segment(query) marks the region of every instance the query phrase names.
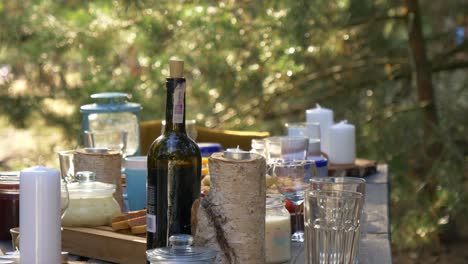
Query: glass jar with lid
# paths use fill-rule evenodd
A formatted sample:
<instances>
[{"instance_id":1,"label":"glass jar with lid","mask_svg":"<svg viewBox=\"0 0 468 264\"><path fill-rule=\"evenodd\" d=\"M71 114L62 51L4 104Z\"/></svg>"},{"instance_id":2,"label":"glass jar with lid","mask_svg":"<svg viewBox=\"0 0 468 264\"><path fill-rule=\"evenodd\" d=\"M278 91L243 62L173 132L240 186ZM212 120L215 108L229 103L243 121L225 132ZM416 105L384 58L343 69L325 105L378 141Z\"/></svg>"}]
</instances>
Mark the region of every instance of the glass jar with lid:
<instances>
[{"instance_id":1,"label":"glass jar with lid","mask_svg":"<svg viewBox=\"0 0 468 264\"><path fill-rule=\"evenodd\" d=\"M17 172L0 172L0 240L10 240L10 233L9 231L11 228L18 227L19 223L19 186L20 188L19 173Z\"/></svg>"},{"instance_id":2,"label":"glass jar with lid","mask_svg":"<svg viewBox=\"0 0 468 264\"><path fill-rule=\"evenodd\" d=\"M115 185L95 181L95 172L77 172L76 176L77 182L69 183L67 184L69 195L69 202L68 207L62 219L62 225L72 227L88 227L110 225L111 223L111 219L121 213L119 205L113 196L116 189Z\"/></svg>"},{"instance_id":3,"label":"glass jar with lid","mask_svg":"<svg viewBox=\"0 0 468 264\"><path fill-rule=\"evenodd\" d=\"M192 246L193 241L193 237L191 235L183 234L179 234L173 235L169 238L170 247L159 248L147 250L146 254L147 256L147 260L152 264L182 264L186 263L195 264L206 264L213 263L217 255L217 251L212 249L201 247L196 247Z\"/></svg>"},{"instance_id":4,"label":"glass jar with lid","mask_svg":"<svg viewBox=\"0 0 468 264\"><path fill-rule=\"evenodd\" d=\"M291 216L284 206L284 198L280 195L271 195L267 197L266 206L265 231L265 241L266 263L268 264L288 262L291 258Z\"/></svg>"},{"instance_id":5,"label":"glass jar with lid","mask_svg":"<svg viewBox=\"0 0 468 264\"><path fill-rule=\"evenodd\" d=\"M82 123L82 131L122 131L127 133L127 138L125 154L126 156L137 155L139 154L139 130L138 115L141 109L140 104L127 102L129 95L125 93L110 92L108 93L100 93L92 94L90 98L97 99L96 103L84 105L79 108L83 116Z\"/></svg>"}]
</instances>

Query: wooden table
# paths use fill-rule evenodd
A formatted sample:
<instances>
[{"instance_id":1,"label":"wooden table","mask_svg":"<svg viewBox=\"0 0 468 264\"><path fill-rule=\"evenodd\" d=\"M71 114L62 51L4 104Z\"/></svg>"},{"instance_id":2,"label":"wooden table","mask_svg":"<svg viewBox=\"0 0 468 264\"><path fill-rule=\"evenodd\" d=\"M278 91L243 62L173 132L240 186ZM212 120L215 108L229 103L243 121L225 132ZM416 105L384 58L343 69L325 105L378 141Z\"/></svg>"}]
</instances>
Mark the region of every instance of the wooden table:
<instances>
[{"instance_id":1,"label":"wooden table","mask_svg":"<svg viewBox=\"0 0 468 264\"><path fill-rule=\"evenodd\" d=\"M366 217L363 227L358 260L360 264L383 264L392 263L390 240L389 215L389 184L388 169L387 165L378 165L378 173L365 178L367 182L366 189L366 197L364 210ZM290 263L299 264L305 263L303 244L297 243L292 244L292 251L293 259Z\"/></svg>"},{"instance_id":2,"label":"wooden table","mask_svg":"<svg viewBox=\"0 0 468 264\"><path fill-rule=\"evenodd\" d=\"M372 176L366 177L367 183L365 207L366 220L363 227L363 235L361 239L359 258L359 264L373 264L377 263L382 264L392 263L390 240L389 217L389 182L388 169L386 165L380 165L378 168L378 173ZM304 254L304 250L302 244L293 244L292 249L293 257L292 264L300 264L305 263ZM11 241L0 241L0 249L6 252L11 250Z\"/></svg>"}]
</instances>

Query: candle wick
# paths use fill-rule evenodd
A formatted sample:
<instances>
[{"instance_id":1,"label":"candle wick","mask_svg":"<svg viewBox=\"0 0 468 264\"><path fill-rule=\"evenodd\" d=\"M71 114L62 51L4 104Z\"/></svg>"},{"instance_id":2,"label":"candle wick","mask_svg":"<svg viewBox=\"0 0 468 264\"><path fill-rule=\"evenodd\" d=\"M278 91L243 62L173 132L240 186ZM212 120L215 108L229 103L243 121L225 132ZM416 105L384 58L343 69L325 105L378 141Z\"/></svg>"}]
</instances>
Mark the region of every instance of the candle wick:
<instances>
[{"instance_id":1,"label":"candle wick","mask_svg":"<svg viewBox=\"0 0 468 264\"><path fill-rule=\"evenodd\" d=\"M43 159L42 156L39 156L38 159L38 165L40 166L44 165L42 163Z\"/></svg>"},{"instance_id":2,"label":"candle wick","mask_svg":"<svg viewBox=\"0 0 468 264\"><path fill-rule=\"evenodd\" d=\"M239 145L237 145L237 149L239 152L240 148Z\"/></svg>"},{"instance_id":3,"label":"candle wick","mask_svg":"<svg viewBox=\"0 0 468 264\"><path fill-rule=\"evenodd\" d=\"M342 120L341 123L343 124L347 124L348 121L346 120Z\"/></svg>"},{"instance_id":4,"label":"candle wick","mask_svg":"<svg viewBox=\"0 0 468 264\"><path fill-rule=\"evenodd\" d=\"M316 104L316 108L319 108L320 110L321 106L317 103Z\"/></svg>"}]
</instances>

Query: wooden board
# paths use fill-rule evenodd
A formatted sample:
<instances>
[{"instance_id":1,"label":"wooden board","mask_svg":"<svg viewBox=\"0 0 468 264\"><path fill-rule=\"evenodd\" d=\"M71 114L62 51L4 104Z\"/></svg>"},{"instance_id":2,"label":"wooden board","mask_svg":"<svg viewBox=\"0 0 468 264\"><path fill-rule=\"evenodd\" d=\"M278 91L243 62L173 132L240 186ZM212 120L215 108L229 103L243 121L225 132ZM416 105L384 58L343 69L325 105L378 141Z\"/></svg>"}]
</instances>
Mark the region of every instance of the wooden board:
<instances>
[{"instance_id":1,"label":"wooden board","mask_svg":"<svg viewBox=\"0 0 468 264\"><path fill-rule=\"evenodd\" d=\"M146 259L146 239L147 238L128 234L123 234L115 232L109 227L86 228L78 227L74 228L68 227L63 227L62 234L62 250L70 253L71 254L112 262L121 263L127 263L131 264L136 263L145 263Z\"/></svg>"},{"instance_id":2,"label":"wooden board","mask_svg":"<svg viewBox=\"0 0 468 264\"><path fill-rule=\"evenodd\" d=\"M377 162L372 160L362 159L356 159L354 164L343 164L345 165L331 164L329 166L329 176L344 176L361 177L365 177L377 173Z\"/></svg>"}]
</instances>

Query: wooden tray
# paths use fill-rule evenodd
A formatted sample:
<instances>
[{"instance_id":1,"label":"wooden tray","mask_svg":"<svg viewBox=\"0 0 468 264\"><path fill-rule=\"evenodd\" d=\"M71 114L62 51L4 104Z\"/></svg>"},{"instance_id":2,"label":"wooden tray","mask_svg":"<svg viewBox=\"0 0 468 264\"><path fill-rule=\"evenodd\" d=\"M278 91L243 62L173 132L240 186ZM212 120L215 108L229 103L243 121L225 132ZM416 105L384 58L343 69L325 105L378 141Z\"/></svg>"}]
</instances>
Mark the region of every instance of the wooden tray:
<instances>
[{"instance_id":1,"label":"wooden tray","mask_svg":"<svg viewBox=\"0 0 468 264\"><path fill-rule=\"evenodd\" d=\"M102 260L111 262L132 264L137 263L146 263L146 238L129 234L123 234L115 232L109 227L84 228L80 227L73 228L69 227L63 227L62 234L62 250L70 253L70 254Z\"/></svg>"},{"instance_id":2,"label":"wooden tray","mask_svg":"<svg viewBox=\"0 0 468 264\"><path fill-rule=\"evenodd\" d=\"M344 176L361 177L365 177L373 174L377 172L377 162L372 160L362 159L356 159L354 164L347 164L343 165L331 164L329 166L329 176Z\"/></svg>"}]
</instances>

